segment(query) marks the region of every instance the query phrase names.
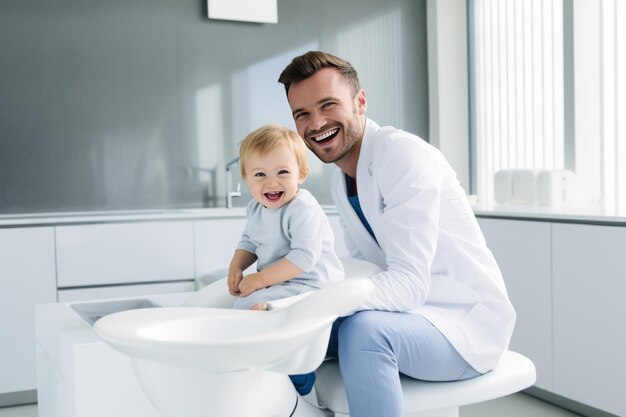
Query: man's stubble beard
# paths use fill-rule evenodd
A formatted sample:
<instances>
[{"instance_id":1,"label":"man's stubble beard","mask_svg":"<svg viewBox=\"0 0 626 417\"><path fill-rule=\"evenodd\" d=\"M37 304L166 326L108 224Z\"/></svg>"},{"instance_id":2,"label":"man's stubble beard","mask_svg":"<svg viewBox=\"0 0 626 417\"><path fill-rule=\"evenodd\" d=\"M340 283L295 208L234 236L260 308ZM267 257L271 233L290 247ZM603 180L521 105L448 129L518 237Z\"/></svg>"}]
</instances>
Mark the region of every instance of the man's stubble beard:
<instances>
[{"instance_id":1,"label":"man's stubble beard","mask_svg":"<svg viewBox=\"0 0 626 417\"><path fill-rule=\"evenodd\" d=\"M320 160L325 163L335 163L345 157L350 151L360 138L361 132L361 128L357 111L354 108L352 123L348 126L343 125L343 135L344 139L342 145L342 147L337 156L332 158L328 157L324 154L323 149L316 148L312 149L309 147Z\"/></svg>"}]
</instances>

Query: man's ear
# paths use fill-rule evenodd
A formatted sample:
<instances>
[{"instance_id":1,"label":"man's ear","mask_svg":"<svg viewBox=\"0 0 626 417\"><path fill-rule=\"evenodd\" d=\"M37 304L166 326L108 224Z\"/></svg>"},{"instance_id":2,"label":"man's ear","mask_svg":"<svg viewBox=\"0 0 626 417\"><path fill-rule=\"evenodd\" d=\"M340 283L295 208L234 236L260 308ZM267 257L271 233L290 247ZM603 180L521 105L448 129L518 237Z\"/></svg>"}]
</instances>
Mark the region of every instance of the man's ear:
<instances>
[{"instance_id":1,"label":"man's ear","mask_svg":"<svg viewBox=\"0 0 626 417\"><path fill-rule=\"evenodd\" d=\"M367 106L367 102L365 92L362 88L357 94L355 98L356 103L356 107L359 115L363 115L365 113Z\"/></svg>"}]
</instances>

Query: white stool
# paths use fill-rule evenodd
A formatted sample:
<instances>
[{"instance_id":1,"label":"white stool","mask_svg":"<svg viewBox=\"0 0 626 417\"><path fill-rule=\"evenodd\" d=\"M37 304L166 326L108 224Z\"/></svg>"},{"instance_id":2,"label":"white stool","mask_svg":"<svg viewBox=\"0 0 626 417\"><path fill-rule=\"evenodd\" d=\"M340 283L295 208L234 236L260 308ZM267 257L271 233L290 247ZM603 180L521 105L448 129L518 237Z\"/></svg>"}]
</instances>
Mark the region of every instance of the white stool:
<instances>
[{"instance_id":1,"label":"white stool","mask_svg":"<svg viewBox=\"0 0 626 417\"><path fill-rule=\"evenodd\" d=\"M503 355L497 367L492 371L484 375L471 379L454 382L427 382L401 376L401 381L404 400L404 417L459 417L459 406L486 401L508 395L532 386L536 379L536 371L533 363L527 357L511 351L506 351ZM316 372L317 379L315 389L319 403L326 406L335 413L335 417L348 417L349 413L347 398L337 361L325 361Z\"/></svg>"}]
</instances>

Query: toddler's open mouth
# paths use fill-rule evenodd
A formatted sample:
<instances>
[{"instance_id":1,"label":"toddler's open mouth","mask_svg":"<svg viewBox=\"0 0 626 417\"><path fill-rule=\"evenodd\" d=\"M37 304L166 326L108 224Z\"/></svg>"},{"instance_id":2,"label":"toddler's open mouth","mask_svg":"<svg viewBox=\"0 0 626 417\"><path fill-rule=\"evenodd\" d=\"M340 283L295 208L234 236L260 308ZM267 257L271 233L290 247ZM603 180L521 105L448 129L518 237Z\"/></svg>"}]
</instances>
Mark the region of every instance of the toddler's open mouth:
<instances>
[{"instance_id":1,"label":"toddler's open mouth","mask_svg":"<svg viewBox=\"0 0 626 417\"><path fill-rule=\"evenodd\" d=\"M270 201L277 201L282 197L283 193L282 191L272 191L274 192L269 192L264 194L266 198Z\"/></svg>"}]
</instances>

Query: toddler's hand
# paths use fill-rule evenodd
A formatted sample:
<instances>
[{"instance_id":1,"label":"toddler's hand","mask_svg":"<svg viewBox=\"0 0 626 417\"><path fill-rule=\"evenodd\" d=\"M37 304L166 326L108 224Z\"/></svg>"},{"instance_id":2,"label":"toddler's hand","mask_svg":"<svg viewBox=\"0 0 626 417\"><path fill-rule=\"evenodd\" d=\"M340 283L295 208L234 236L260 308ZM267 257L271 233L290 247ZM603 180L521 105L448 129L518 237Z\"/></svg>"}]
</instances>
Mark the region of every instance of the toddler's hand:
<instances>
[{"instance_id":1,"label":"toddler's hand","mask_svg":"<svg viewBox=\"0 0 626 417\"><path fill-rule=\"evenodd\" d=\"M245 297L262 287L259 282L258 273L253 273L248 275L244 278L240 280L238 288L240 297Z\"/></svg>"},{"instance_id":2,"label":"toddler's hand","mask_svg":"<svg viewBox=\"0 0 626 417\"><path fill-rule=\"evenodd\" d=\"M243 272L240 270L229 270L228 277L228 286L230 295L236 296L240 295L239 287L240 283L243 278Z\"/></svg>"}]
</instances>

